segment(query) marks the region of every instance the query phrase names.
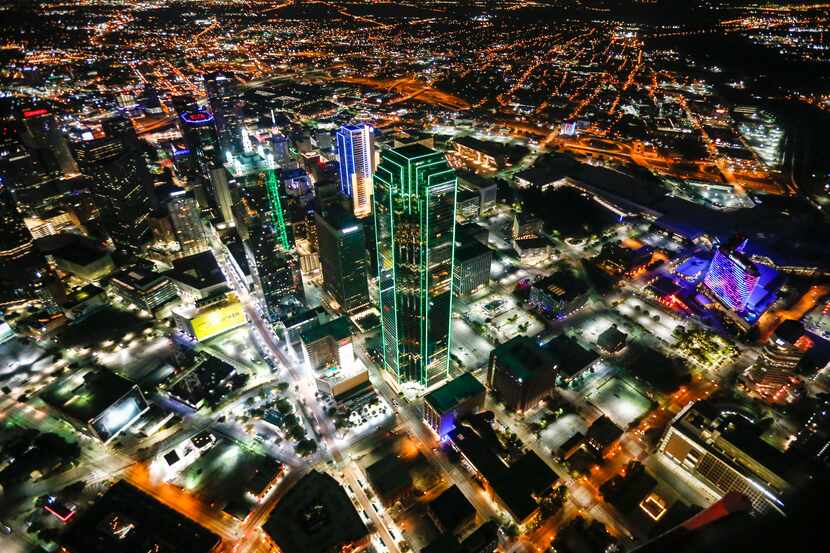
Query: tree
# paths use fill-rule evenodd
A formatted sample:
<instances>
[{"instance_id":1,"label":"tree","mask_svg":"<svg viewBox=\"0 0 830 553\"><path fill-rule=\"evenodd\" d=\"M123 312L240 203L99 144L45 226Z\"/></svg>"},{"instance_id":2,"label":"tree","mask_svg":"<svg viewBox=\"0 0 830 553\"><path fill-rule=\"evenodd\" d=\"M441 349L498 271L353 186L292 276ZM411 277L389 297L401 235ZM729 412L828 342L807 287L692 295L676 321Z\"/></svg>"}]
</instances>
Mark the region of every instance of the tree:
<instances>
[{"instance_id":1,"label":"tree","mask_svg":"<svg viewBox=\"0 0 830 553\"><path fill-rule=\"evenodd\" d=\"M310 455L317 451L317 445L316 441L309 439L305 438L300 440L296 447L296 452L302 456Z\"/></svg>"}]
</instances>

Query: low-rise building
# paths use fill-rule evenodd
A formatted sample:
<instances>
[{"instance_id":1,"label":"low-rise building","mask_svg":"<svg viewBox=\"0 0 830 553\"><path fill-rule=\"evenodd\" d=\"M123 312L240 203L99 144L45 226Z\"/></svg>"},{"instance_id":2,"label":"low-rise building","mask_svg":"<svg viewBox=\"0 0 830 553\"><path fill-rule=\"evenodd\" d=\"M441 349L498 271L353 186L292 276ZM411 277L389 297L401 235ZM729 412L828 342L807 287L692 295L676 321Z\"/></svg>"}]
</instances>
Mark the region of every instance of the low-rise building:
<instances>
[{"instance_id":1,"label":"low-rise building","mask_svg":"<svg viewBox=\"0 0 830 553\"><path fill-rule=\"evenodd\" d=\"M441 437L445 436L455 427L456 421L465 416L476 412L483 406L486 393L485 387L470 373L465 373L427 394L424 398L424 419L431 428Z\"/></svg>"},{"instance_id":2,"label":"low-rise building","mask_svg":"<svg viewBox=\"0 0 830 553\"><path fill-rule=\"evenodd\" d=\"M541 512L538 500L546 495L557 480L556 473L537 455L531 451L526 453L511 465L505 460L506 452L491 426L492 413L481 413L461 421L448 435L452 445L459 453L465 466L474 474L494 500L511 515L521 531L527 530L539 520Z\"/></svg>"},{"instance_id":3,"label":"low-rise building","mask_svg":"<svg viewBox=\"0 0 830 553\"><path fill-rule=\"evenodd\" d=\"M75 241L50 252L50 256L58 269L75 276L83 280L91 282L97 281L112 273L115 267L112 257L109 253L92 245L87 241Z\"/></svg>"},{"instance_id":4,"label":"low-rise building","mask_svg":"<svg viewBox=\"0 0 830 553\"><path fill-rule=\"evenodd\" d=\"M627 335L621 331L614 325L612 325L598 336L597 341L597 346L603 351L610 354L618 352L626 346L627 339Z\"/></svg>"},{"instance_id":5,"label":"low-rise building","mask_svg":"<svg viewBox=\"0 0 830 553\"><path fill-rule=\"evenodd\" d=\"M243 306L234 293L221 293L213 297L202 299L192 305L181 305L172 310L172 315L178 329L185 335L197 341L203 341L243 325L247 323L247 317Z\"/></svg>"},{"instance_id":6,"label":"low-rise building","mask_svg":"<svg viewBox=\"0 0 830 553\"><path fill-rule=\"evenodd\" d=\"M546 349L539 346L535 339L525 336L517 336L498 346L491 352L487 375L487 385L505 404L508 409L519 412L524 412L539 402L554 388L558 372L557 360Z\"/></svg>"},{"instance_id":7,"label":"low-rise building","mask_svg":"<svg viewBox=\"0 0 830 553\"><path fill-rule=\"evenodd\" d=\"M454 273L454 293L460 297L468 296L481 290L489 284L493 253L488 247L476 240L467 240L462 245L457 243L455 251Z\"/></svg>"},{"instance_id":8,"label":"low-rise building","mask_svg":"<svg viewBox=\"0 0 830 553\"><path fill-rule=\"evenodd\" d=\"M678 413L666 431L657 449L697 482L714 497L721 498L730 492L737 492L749 498L754 509L762 512L769 510L783 511L785 497L791 488L789 471L793 466L782 453L762 440L755 429L756 422L739 406L708 401L700 401L689 404Z\"/></svg>"},{"instance_id":9,"label":"low-rise building","mask_svg":"<svg viewBox=\"0 0 830 553\"><path fill-rule=\"evenodd\" d=\"M368 531L347 494L334 478L328 474L313 470L294 485L283 497L271 512L263 528L280 553L325 553L354 550L364 546L368 540Z\"/></svg>"},{"instance_id":10,"label":"low-rise building","mask_svg":"<svg viewBox=\"0 0 830 553\"><path fill-rule=\"evenodd\" d=\"M560 271L531 284L530 301L536 308L557 318L563 318L568 316L585 305L589 298L589 288L584 282L568 271Z\"/></svg>"},{"instance_id":11,"label":"low-rise building","mask_svg":"<svg viewBox=\"0 0 830 553\"><path fill-rule=\"evenodd\" d=\"M514 240L530 238L538 238L543 234L544 224L542 220L530 213L522 211L514 214L512 230L512 237Z\"/></svg>"},{"instance_id":12,"label":"low-rise building","mask_svg":"<svg viewBox=\"0 0 830 553\"><path fill-rule=\"evenodd\" d=\"M545 349L551 354L556 361L558 376L565 382L569 382L583 374L586 370L590 369L600 358L598 354L591 350L584 348L574 339L564 334L553 339L545 345Z\"/></svg>"},{"instance_id":13,"label":"low-rise building","mask_svg":"<svg viewBox=\"0 0 830 553\"><path fill-rule=\"evenodd\" d=\"M180 258L173 261L173 269L164 273L175 286L184 303L193 304L199 300L215 296L228 289L225 277L212 252L207 251L200 253Z\"/></svg>"},{"instance_id":14,"label":"low-rise building","mask_svg":"<svg viewBox=\"0 0 830 553\"><path fill-rule=\"evenodd\" d=\"M454 533L472 524L475 520L476 510L457 486L453 485L427 504L427 514L441 533Z\"/></svg>"},{"instance_id":15,"label":"low-rise building","mask_svg":"<svg viewBox=\"0 0 830 553\"><path fill-rule=\"evenodd\" d=\"M103 289L91 283L68 294L60 306L65 316L70 320L74 322L78 322L86 318L96 311L106 306L107 302L106 294Z\"/></svg>"},{"instance_id":16,"label":"low-rise building","mask_svg":"<svg viewBox=\"0 0 830 553\"><path fill-rule=\"evenodd\" d=\"M221 542L220 537L123 480L110 487L90 508L84 510L60 538L60 551L66 553L123 553L177 551L186 551L190 553L209 553L216 550Z\"/></svg>"},{"instance_id":17,"label":"low-rise building","mask_svg":"<svg viewBox=\"0 0 830 553\"><path fill-rule=\"evenodd\" d=\"M138 386L133 382L104 368L74 375L47 388L41 395L44 402L58 410L79 427L104 442L109 442L136 422L148 409L148 404Z\"/></svg>"},{"instance_id":18,"label":"low-rise building","mask_svg":"<svg viewBox=\"0 0 830 553\"><path fill-rule=\"evenodd\" d=\"M154 272L145 266L136 266L117 273L110 278L110 290L125 302L152 313L160 307L173 299L177 296L176 288L166 275Z\"/></svg>"}]
</instances>

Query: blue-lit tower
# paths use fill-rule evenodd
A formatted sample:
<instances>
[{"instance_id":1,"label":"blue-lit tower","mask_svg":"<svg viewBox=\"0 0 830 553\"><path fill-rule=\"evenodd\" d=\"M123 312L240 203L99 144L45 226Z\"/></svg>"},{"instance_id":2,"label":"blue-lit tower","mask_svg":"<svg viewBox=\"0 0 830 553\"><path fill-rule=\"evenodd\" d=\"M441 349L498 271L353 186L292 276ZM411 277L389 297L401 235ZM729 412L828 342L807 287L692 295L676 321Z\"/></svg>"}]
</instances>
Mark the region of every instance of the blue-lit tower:
<instances>
[{"instance_id":1,"label":"blue-lit tower","mask_svg":"<svg viewBox=\"0 0 830 553\"><path fill-rule=\"evenodd\" d=\"M372 211L372 203L374 160L374 140L372 127L363 123L353 125L344 125L337 132L337 144L340 172L340 190L342 195L352 200L352 209L355 216L361 218L369 216Z\"/></svg>"}]
</instances>

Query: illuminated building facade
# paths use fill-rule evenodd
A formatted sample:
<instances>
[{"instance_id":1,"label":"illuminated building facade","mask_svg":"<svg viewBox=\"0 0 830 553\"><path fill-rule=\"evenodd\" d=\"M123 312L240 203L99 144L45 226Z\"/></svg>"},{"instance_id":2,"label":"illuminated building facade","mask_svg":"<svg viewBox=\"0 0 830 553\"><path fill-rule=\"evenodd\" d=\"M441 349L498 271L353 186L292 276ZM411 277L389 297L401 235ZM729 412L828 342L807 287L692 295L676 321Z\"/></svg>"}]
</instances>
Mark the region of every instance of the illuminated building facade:
<instances>
[{"instance_id":1,"label":"illuminated building facade","mask_svg":"<svg viewBox=\"0 0 830 553\"><path fill-rule=\"evenodd\" d=\"M293 251L293 238L286 223L283 205L284 198L272 157L266 152L266 158L255 152L242 153L229 156L225 167L240 187L242 200L238 210L238 229L243 241L256 295L271 322L283 319L295 313L302 307L303 287L299 263Z\"/></svg>"},{"instance_id":2,"label":"illuminated building facade","mask_svg":"<svg viewBox=\"0 0 830 553\"><path fill-rule=\"evenodd\" d=\"M752 261L735 249L729 249L721 247L716 250L708 271L703 281L705 288L714 295L716 299L729 309L736 312L742 311L746 306L753 291L758 283L760 275Z\"/></svg>"},{"instance_id":3,"label":"illuminated building facade","mask_svg":"<svg viewBox=\"0 0 830 553\"><path fill-rule=\"evenodd\" d=\"M332 206L324 214L316 213L319 254L325 290L337 303L344 313L353 313L369 306L369 297L367 279L368 263L363 225L356 218L340 206Z\"/></svg>"},{"instance_id":4,"label":"illuminated building facade","mask_svg":"<svg viewBox=\"0 0 830 553\"><path fill-rule=\"evenodd\" d=\"M122 251L136 251L150 239L149 215L152 209L150 175L144 158L138 148L138 140L129 121L115 120L104 126L107 133L105 137L80 140L74 144L74 151L80 170L94 181L93 196L101 212L101 220L115 246Z\"/></svg>"},{"instance_id":5,"label":"illuminated building facade","mask_svg":"<svg viewBox=\"0 0 830 553\"><path fill-rule=\"evenodd\" d=\"M372 206L374 159L374 140L372 127L366 124L344 125L337 132L337 147L340 166L340 190L344 196L352 199L353 211L358 218L366 217L371 214Z\"/></svg>"},{"instance_id":6,"label":"illuminated building facade","mask_svg":"<svg viewBox=\"0 0 830 553\"><path fill-rule=\"evenodd\" d=\"M77 171L77 167L73 159L66 141L60 131L58 122L53 114L46 108L33 108L21 110L19 118L22 124L23 131L22 136L24 144L45 170L52 176L70 175Z\"/></svg>"},{"instance_id":7,"label":"illuminated building facade","mask_svg":"<svg viewBox=\"0 0 830 553\"><path fill-rule=\"evenodd\" d=\"M9 187L4 185L0 180L0 300L10 300L24 296L40 283L42 277L46 275L48 268L46 261L34 248L33 239L18 210Z\"/></svg>"},{"instance_id":8,"label":"illuminated building facade","mask_svg":"<svg viewBox=\"0 0 830 553\"><path fill-rule=\"evenodd\" d=\"M268 318L273 323L295 313L302 307L303 286L298 259L295 256L282 248L273 227L266 220L254 218L248 222L248 239L244 241L246 254L250 268L256 294L264 308Z\"/></svg>"},{"instance_id":9,"label":"illuminated building facade","mask_svg":"<svg viewBox=\"0 0 830 553\"><path fill-rule=\"evenodd\" d=\"M200 212L196 200L182 190L168 202L168 209L173 226L176 238L180 246L182 256L188 256L200 253L209 249L206 231L200 217Z\"/></svg>"},{"instance_id":10,"label":"illuminated building facade","mask_svg":"<svg viewBox=\"0 0 830 553\"><path fill-rule=\"evenodd\" d=\"M201 176L208 178L212 169L221 165L221 153L214 116L207 111L189 111L181 114L179 119L183 136L190 155Z\"/></svg>"},{"instance_id":11,"label":"illuminated building facade","mask_svg":"<svg viewBox=\"0 0 830 553\"><path fill-rule=\"evenodd\" d=\"M375 178L374 208L383 347L383 365L399 383L413 381L428 386L445 378L448 374L451 331L452 284L455 238L456 175L442 154L419 143L384 151Z\"/></svg>"},{"instance_id":12,"label":"illuminated building facade","mask_svg":"<svg viewBox=\"0 0 830 553\"><path fill-rule=\"evenodd\" d=\"M238 83L232 74L221 72L214 72L204 75L204 84L210 109L215 119L215 124L219 142L223 150L231 150L238 144L241 130L242 108L243 103Z\"/></svg>"},{"instance_id":13,"label":"illuminated building facade","mask_svg":"<svg viewBox=\"0 0 830 553\"><path fill-rule=\"evenodd\" d=\"M680 411L666 431L658 447L659 451L685 472L692 476L713 499L719 499L730 492L737 492L746 496L751 502L754 509L762 512L772 509L781 511L784 507L782 500L791 487L786 478L789 463L782 453L762 440L753 429L755 422L738 407L706 401L690 403Z\"/></svg>"}]
</instances>

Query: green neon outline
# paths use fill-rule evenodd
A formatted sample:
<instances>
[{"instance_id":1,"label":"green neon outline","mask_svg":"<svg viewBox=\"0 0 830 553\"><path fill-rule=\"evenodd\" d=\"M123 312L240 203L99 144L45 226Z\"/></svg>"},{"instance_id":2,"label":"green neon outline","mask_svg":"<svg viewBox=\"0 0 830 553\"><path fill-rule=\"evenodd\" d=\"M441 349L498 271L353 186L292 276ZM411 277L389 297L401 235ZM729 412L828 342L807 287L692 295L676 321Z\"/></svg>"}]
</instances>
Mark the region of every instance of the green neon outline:
<instances>
[{"instance_id":1,"label":"green neon outline","mask_svg":"<svg viewBox=\"0 0 830 553\"><path fill-rule=\"evenodd\" d=\"M430 354L429 318L430 308L430 278L429 251L434 244L430 234L430 200L435 197L434 189L449 185L444 193L448 195L452 189L452 214L450 236L450 261L447 322L447 341L443 364L444 376L448 375L452 337L452 320L455 262L455 248L457 205L457 178L443 155L434 150L409 159L393 149L382 152L382 160L373 176L381 186L378 191L389 194L385 203L378 193L373 194L376 249L378 261L379 298L382 312L381 329L383 344L384 367L395 374L398 384L405 380L414 380L426 386L430 381L435 351ZM395 228L398 217L411 218L414 214L419 228L419 243L417 247L418 285L417 312L413 314L422 318L418 323L419 335L418 352L420 356L418 363L408 365L405 376L401 367L399 331L397 254L395 239ZM392 288L394 336L395 344L388 344L387 330L393 330L384 322L383 309L389 302L384 300L384 257L381 253L387 246L390 253ZM380 211L377 207L384 203L388 204L388 236L381 245ZM387 347L395 347L394 367L387 353ZM427 162L419 165L415 162L423 159Z\"/></svg>"},{"instance_id":2,"label":"green neon outline","mask_svg":"<svg viewBox=\"0 0 830 553\"><path fill-rule=\"evenodd\" d=\"M266 189L271 205L271 217L273 226L278 238L279 242L286 251L290 250L281 202L279 197L279 193L275 169L266 169Z\"/></svg>"}]
</instances>

